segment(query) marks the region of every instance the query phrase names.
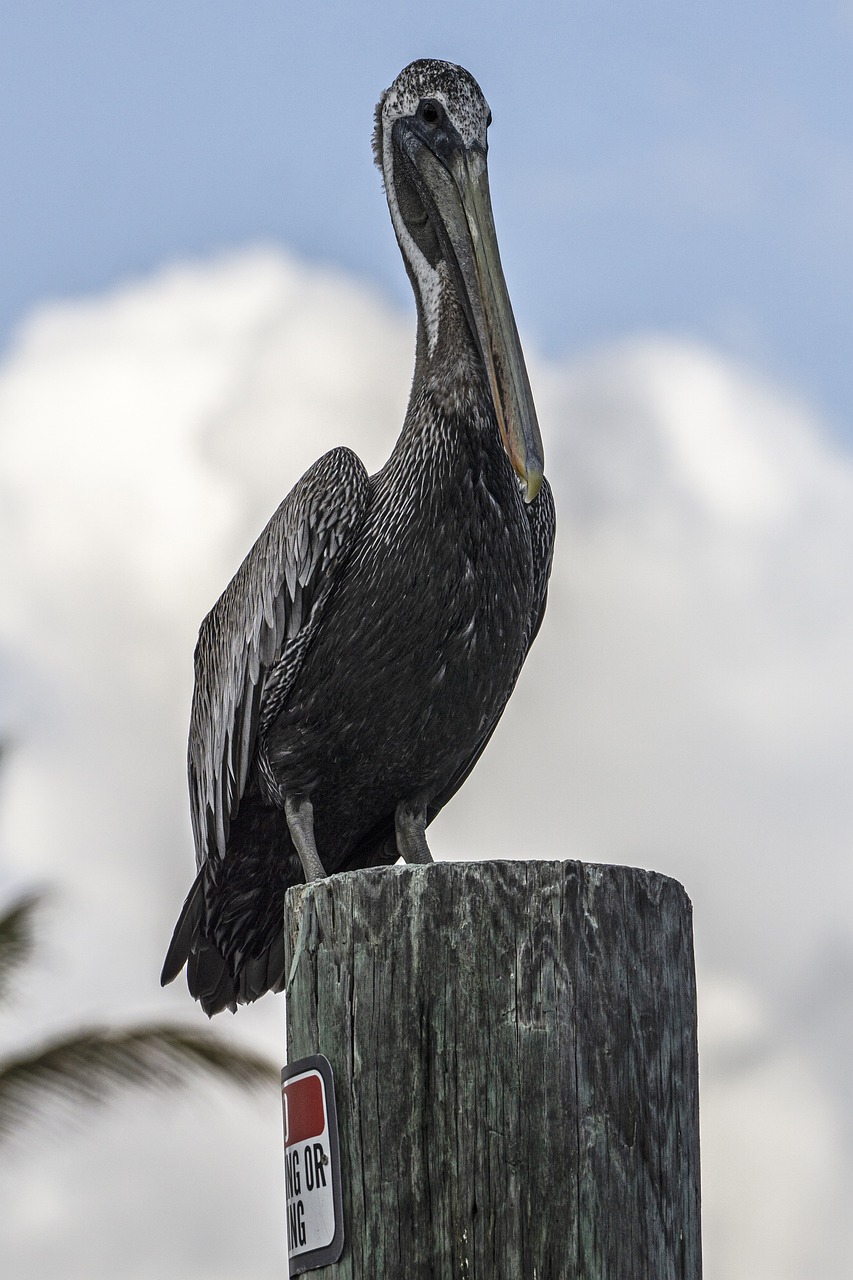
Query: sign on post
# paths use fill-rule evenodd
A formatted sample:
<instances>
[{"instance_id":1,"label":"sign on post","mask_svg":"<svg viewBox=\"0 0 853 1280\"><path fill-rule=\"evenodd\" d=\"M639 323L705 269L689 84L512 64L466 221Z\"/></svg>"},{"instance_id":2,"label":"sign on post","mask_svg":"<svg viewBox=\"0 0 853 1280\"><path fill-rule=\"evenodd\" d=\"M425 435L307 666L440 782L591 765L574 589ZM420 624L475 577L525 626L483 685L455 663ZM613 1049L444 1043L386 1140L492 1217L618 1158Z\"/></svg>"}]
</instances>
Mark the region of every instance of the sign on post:
<instances>
[{"instance_id":1,"label":"sign on post","mask_svg":"<svg viewBox=\"0 0 853 1280\"><path fill-rule=\"evenodd\" d=\"M284 1116L288 1246L291 1276L336 1262L342 1253L344 1236L343 1229L340 1160L332 1067L323 1055L314 1055L290 1064L282 1070L282 1095Z\"/></svg>"}]
</instances>

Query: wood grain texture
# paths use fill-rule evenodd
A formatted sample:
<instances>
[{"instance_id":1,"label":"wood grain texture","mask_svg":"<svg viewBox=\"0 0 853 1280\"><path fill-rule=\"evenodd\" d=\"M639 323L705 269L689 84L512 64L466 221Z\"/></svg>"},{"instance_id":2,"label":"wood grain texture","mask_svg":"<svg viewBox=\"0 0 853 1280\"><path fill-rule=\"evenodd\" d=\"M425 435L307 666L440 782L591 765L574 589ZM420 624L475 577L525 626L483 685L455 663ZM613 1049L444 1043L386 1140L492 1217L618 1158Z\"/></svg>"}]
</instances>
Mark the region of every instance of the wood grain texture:
<instances>
[{"instance_id":1,"label":"wood grain texture","mask_svg":"<svg viewBox=\"0 0 853 1280\"><path fill-rule=\"evenodd\" d=\"M701 1277L696 1013L690 902L680 884L664 876L631 868L535 861L373 868L290 889L286 902L288 1060L321 1051L333 1065L341 1136L346 1242L342 1260L322 1273L332 1280L694 1280Z\"/></svg>"}]
</instances>

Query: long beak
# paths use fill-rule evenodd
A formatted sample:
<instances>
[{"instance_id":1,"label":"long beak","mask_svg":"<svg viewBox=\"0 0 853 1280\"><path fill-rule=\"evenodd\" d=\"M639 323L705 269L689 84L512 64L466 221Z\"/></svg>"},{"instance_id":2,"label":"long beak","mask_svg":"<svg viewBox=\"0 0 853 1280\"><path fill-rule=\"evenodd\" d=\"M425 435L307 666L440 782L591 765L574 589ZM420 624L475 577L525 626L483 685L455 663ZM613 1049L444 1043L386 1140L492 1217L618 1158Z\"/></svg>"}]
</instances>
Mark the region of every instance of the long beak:
<instances>
[{"instance_id":1,"label":"long beak","mask_svg":"<svg viewBox=\"0 0 853 1280\"><path fill-rule=\"evenodd\" d=\"M497 420L504 448L522 485L525 502L532 502L540 490L544 471L543 448L532 393L501 264L491 206L485 151L477 145L467 148L458 141L440 159L422 139L411 133L399 139L416 172L421 193L439 224L436 229L452 251L462 291L462 300L487 370Z\"/></svg>"}]
</instances>

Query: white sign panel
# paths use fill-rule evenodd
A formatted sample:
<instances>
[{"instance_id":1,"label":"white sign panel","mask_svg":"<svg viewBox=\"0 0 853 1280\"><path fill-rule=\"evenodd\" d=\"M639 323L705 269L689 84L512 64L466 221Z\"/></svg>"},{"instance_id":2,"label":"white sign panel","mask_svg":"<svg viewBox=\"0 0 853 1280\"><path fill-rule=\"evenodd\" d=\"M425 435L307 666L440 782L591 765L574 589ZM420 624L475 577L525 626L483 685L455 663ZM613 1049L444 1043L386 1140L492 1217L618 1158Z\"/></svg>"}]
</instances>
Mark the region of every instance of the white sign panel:
<instances>
[{"instance_id":1,"label":"white sign panel","mask_svg":"<svg viewBox=\"0 0 853 1280\"><path fill-rule=\"evenodd\" d=\"M292 1063L282 1071L282 1094L284 1113L288 1245L291 1276L336 1262L343 1250L343 1231L339 1150L332 1070L329 1061L320 1054Z\"/></svg>"}]
</instances>

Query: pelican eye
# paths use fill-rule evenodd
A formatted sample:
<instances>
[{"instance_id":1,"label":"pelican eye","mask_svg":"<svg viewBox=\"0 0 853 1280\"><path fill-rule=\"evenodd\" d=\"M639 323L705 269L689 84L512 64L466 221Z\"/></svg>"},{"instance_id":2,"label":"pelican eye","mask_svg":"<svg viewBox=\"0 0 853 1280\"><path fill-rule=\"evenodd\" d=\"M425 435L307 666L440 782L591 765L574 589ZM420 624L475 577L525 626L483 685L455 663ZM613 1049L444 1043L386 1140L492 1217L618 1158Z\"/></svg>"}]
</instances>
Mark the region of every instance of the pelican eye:
<instances>
[{"instance_id":1,"label":"pelican eye","mask_svg":"<svg viewBox=\"0 0 853 1280\"><path fill-rule=\"evenodd\" d=\"M424 99L419 104L417 113L424 122L429 125L435 125L439 123L442 118L443 113L443 109L440 103L432 99Z\"/></svg>"}]
</instances>

